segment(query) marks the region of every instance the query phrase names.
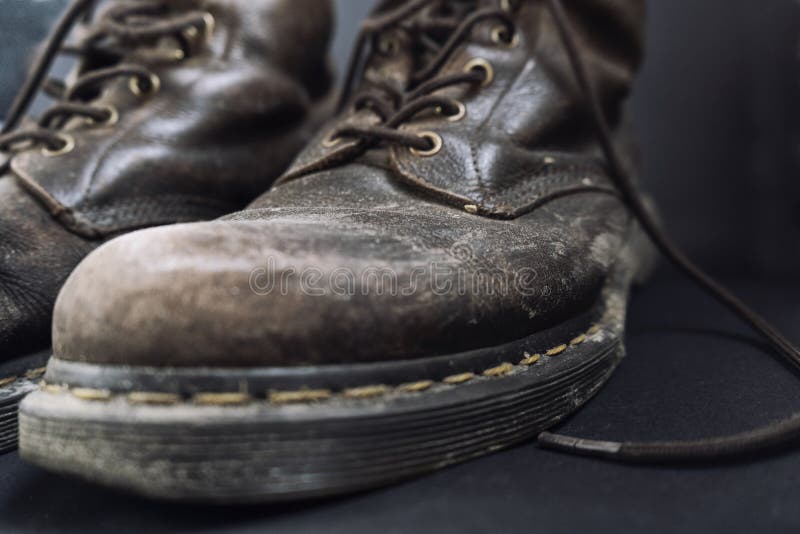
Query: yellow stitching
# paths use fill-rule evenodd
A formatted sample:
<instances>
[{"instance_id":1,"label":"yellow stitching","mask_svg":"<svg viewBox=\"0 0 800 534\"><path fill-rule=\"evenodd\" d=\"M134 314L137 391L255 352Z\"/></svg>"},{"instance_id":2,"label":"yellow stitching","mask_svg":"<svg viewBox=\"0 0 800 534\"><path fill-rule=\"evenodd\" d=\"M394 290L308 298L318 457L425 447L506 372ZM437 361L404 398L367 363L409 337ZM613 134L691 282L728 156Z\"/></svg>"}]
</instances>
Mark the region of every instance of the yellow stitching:
<instances>
[{"instance_id":1,"label":"yellow stitching","mask_svg":"<svg viewBox=\"0 0 800 534\"><path fill-rule=\"evenodd\" d=\"M570 346L575 346L580 344L586 341L587 338L585 334L581 334L570 341Z\"/></svg>"},{"instance_id":2,"label":"yellow stitching","mask_svg":"<svg viewBox=\"0 0 800 534\"><path fill-rule=\"evenodd\" d=\"M386 385L372 385L346 389L340 393L346 398L359 399L372 398L385 395L393 391L404 393L424 391L436 384L433 380L420 380L420 381L399 385L393 388ZM273 391L268 392L267 400L275 404L308 403L328 400L336 394L328 389L299 389L301 390ZM197 404L223 406L248 404L256 399L247 393L224 393L197 393L191 399ZM60 393L66 390L78 399L94 401L109 401L113 394L107 390L84 388L70 388L57 385L46 384L42 380L41 385L43 390L52 393ZM126 397L133 404L175 404L183 400L180 396L166 393L152 392L130 392ZM506 362L481 372L485 377L500 377L511 373L518 366L532 366L541 360L541 354L530 354L526 352L523 359L516 365ZM599 325L594 325L584 334L578 335L569 342L550 349L545 354L550 357L561 354L571 346L576 346L586 341L587 337L598 333L601 329ZM475 373L466 372L445 377L441 382L445 384L456 385L468 382L476 377ZM17 376L0 380L0 387L17 380ZM26 373L44 373L45 368L32 369Z\"/></svg>"},{"instance_id":3,"label":"yellow stitching","mask_svg":"<svg viewBox=\"0 0 800 534\"><path fill-rule=\"evenodd\" d=\"M93 401L109 401L111 398L111 392L107 390L88 388L76 388L71 390L73 395L74 396L82 400Z\"/></svg>"},{"instance_id":4,"label":"yellow stitching","mask_svg":"<svg viewBox=\"0 0 800 534\"><path fill-rule=\"evenodd\" d=\"M360 387L345 389L343 395L347 398L360 399L381 396L389 392L390 388L385 385L372 385Z\"/></svg>"},{"instance_id":5,"label":"yellow stitching","mask_svg":"<svg viewBox=\"0 0 800 534\"><path fill-rule=\"evenodd\" d=\"M540 360L541 356L540 354L536 354L532 355L525 353L525 355L524 359L520 361L520 365L529 366L530 366L536 363Z\"/></svg>"},{"instance_id":6,"label":"yellow stitching","mask_svg":"<svg viewBox=\"0 0 800 534\"><path fill-rule=\"evenodd\" d=\"M503 376L509 374L514 369L514 365L510 363L503 363L495 367L487 369L483 371L483 375L489 377L494 377Z\"/></svg>"},{"instance_id":7,"label":"yellow stitching","mask_svg":"<svg viewBox=\"0 0 800 534\"><path fill-rule=\"evenodd\" d=\"M41 367L39 368L31 369L25 372L22 376L28 379L34 379L39 377L43 375L46 371L46 367ZM16 381L21 377L17 376L11 376L4 378L0 379L0 387L4 387Z\"/></svg>"},{"instance_id":8,"label":"yellow stitching","mask_svg":"<svg viewBox=\"0 0 800 534\"><path fill-rule=\"evenodd\" d=\"M37 378L45 374L46 370L46 367L42 367L38 368L29 370L24 374L25 378L32 379Z\"/></svg>"},{"instance_id":9,"label":"yellow stitching","mask_svg":"<svg viewBox=\"0 0 800 534\"><path fill-rule=\"evenodd\" d=\"M17 377L15 376L11 376L13 377L9 377L2 379L0 379L0 387L3 387L12 383L16 381Z\"/></svg>"},{"instance_id":10,"label":"yellow stitching","mask_svg":"<svg viewBox=\"0 0 800 534\"><path fill-rule=\"evenodd\" d=\"M402 384L397 387L397 391L405 393L418 392L426 390L433 386L434 382L431 380L423 380L417 382Z\"/></svg>"},{"instance_id":11,"label":"yellow stitching","mask_svg":"<svg viewBox=\"0 0 800 534\"><path fill-rule=\"evenodd\" d=\"M475 378L475 374L470 372L466 372L468 373L463 373L449 376L443 379L443 383L453 385L457 384L461 384L469 381Z\"/></svg>"},{"instance_id":12,"label":"yellow stitching","mask_svg":"<svg viewBox=\"0 0 800 534\"><path fill-rule=\"evenodd\" d=\"M329 399L332 395L332 391L325 389L320 389L314 390L309 389L305 390L285 391L270 391L268 395L269 402L276 404L304 403L317 402Z\"/></svg>"},{"instance_id":13,"label":"yellow stitching","mask_svg":"<svg viewBox=\"0 0 800 534\"><path fill-rule=\"evenodd\" d=\"M160 405L167 405L180 403L182 401L182 397L176 394L155 392L132 392L127 395L127 399L130 403L135 404Z\"/></svg>"},{"instance_id":14,"label":"yellow stitching","mask_svg":"<svg viewBox=\"0 0 800 534\"><path fill-rule=\"evenodd\" d=\"M247 404L254 399L251 395L244 393L198 393L193 396L192 399L195 404L204 405L223 406Z\"/></svg>"}]
</instances>

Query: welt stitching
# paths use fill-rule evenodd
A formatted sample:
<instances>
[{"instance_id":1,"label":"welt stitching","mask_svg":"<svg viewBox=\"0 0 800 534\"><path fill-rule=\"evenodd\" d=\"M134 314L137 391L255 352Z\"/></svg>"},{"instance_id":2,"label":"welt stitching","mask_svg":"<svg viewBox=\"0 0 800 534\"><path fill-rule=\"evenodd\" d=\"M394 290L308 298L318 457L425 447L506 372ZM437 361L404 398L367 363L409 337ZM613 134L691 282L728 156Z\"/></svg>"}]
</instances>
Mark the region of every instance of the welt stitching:
<instances>
[{"instance_id":1,"label":"welt stitching","mask_svg":"<svg viewBox=\"0 0 800 534\"><path fill-rule=\"evenodd\" d=\"M37 368L26 370L22 375L14 375L8 376L4 378L0 378L0 387L4 387L9 385L15 382L20 379L34 380L41 377L45 374L46 368L44 367Z\"/></svg>"},{"instance_id":2,"label":"welt stitching","mask_svg":"<svg viewBox=\"0 0 800 534\"><path fill-rule=\"evenodd\" d=\"M312 404L340 398L349 399L372 399L384 397L393 393L405 394L425 392L437 384L455 386L466 384L481 376L487 378L498 378L506 376L517 370L529 368L549 357L555 357L587 341L601 331L600 325L594 325L585 332L540 354L530 354L526 352L518 363L504 362L476 373L466 372L448 376L440 380L424 379L398 385L372 384L347 388L337 392L326 389L275 390L267 392L266 398L262 399L249 393L235 392L208 392L198 393L189 398L177 394L160 392L136 391L124 393L114 393L108 390L66 386L42 383L42 390L54 394L67 393L78 399L86 401L107 402L122 395L129 404L167 405L190 404L213 406L232 406L247 405L258 401L273 405Z\"/></svg>"}]
</instances>

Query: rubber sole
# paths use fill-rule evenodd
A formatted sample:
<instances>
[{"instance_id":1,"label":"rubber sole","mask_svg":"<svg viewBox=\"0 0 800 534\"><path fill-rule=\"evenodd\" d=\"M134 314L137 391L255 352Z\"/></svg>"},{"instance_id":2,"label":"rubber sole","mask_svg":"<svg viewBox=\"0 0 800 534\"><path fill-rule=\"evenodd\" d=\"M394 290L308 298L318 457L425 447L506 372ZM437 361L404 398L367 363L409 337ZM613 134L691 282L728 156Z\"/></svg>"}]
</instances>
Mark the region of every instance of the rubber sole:
<instances>
[{"instance_id":1,"label":"rubber sole","mask_svg":"<svg viewBox=\"0 0 800 534\"><path fill-rule=\"evenodd\" d=\"M20 358L16 358L11 361L0 366L0 455L17 449L18 433L18 413L19 405L24 397L37 389L40 381L45 373L45 366L50 355L50 350Z\"/></svg>"},{"instance_id":2,"label":"rubber sole","mask_svg":"<svg viewBox=\"0 0 800 534\"><path fill-rule=\"evenodd\" d=\"M20 413L20 445L23 458L49 469L156 498L229 503L263 502L326 496L381 486L499 450L532 438L574 412L603 386L624 355L623 330L629 289L649 265L641 240L633 237L611 274L594 310L548 330L500 347L422 360L382 364L289 369L222 370L129 368L75 364L52 359L43 389L25 398Z\"/></svg>"}]
</instances>

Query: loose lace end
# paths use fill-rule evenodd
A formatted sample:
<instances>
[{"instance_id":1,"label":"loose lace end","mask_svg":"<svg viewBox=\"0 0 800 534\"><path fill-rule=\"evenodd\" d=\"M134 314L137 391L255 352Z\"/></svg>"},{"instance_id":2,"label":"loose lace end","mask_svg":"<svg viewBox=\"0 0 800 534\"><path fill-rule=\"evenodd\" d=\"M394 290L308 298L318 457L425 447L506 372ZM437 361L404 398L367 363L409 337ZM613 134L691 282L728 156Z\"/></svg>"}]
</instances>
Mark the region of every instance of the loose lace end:
<instances>
[{"instance_id":1,"label":"loose lace end","mask_svg":"<svg viewBox=\"0 0 800 534\"><path fill-rule=\"evenodd\" d=\"M619 442L593 440L576 438L568 436L544 432L538 435L538 441L539 445L545 448L575 454L597 457L614 457L618 455L622 448L623 444Z\"/></svg>"}]
</instances>

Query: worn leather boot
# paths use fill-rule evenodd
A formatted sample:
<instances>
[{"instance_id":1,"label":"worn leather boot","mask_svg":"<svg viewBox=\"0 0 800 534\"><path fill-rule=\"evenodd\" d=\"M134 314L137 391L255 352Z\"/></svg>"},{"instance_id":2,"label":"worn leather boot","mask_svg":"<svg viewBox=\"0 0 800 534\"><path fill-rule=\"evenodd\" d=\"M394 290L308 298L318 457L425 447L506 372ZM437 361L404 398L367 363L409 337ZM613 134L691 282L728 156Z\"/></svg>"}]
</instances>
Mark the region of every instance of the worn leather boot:
<instances>
[{"instance_id":1,"label":"worn leather boot","mask_svg":"<svg viewBox=\"0 0 800 534\"><path fill-rule=\"evenodd\" d=\"M246 206L281 174L315 131L327 106L331 77L326 66L331 17L329 2L316 0L143 0L106 2L97 13L87 1L73 2L55 29L9 117L0 145L7 161L0 174L0 402L0 451L16 444L16 409L20 396L32 389L50 352L51 315L57 293L71 271L89 252L110 238L137 229L170 223L213 219ZM47 84L58 95L58 103L37 120L19 120L65 35L70 28L81 57L65 85Z\"/></svg>"},{"instance_id":2,"label":"worn leather boot","mask_svg":"<svg viewBox=\"0 0 800 534\"><path fill-rule=\"evenodd\" d=\"M276 186L245 210L217 221L154 229L121 237L93 252L71 276L58 299L54 322L54 352L43 389L24 400L21 419L21 452L26 459L48 468L161 498L248 501L318 496L375 486L485 454L537 435L575 410L599 389L621 359L627 291L648 265L647 247L609 175L609 164L593 128L582 72L622 154L619 165L630 167L634 159L624 128L624 103L640 60L644 0L570 0L558 18L555 0L412 0L384 2L364 24L339 116L325 127Z\"/></svg>"}]
</instances>

